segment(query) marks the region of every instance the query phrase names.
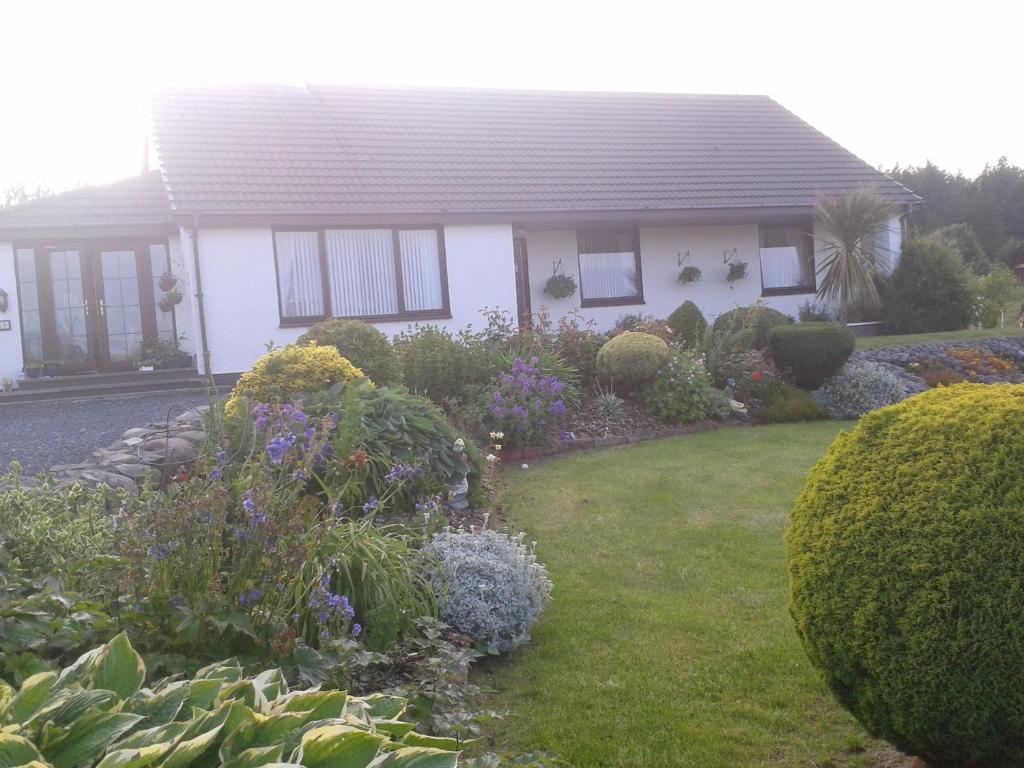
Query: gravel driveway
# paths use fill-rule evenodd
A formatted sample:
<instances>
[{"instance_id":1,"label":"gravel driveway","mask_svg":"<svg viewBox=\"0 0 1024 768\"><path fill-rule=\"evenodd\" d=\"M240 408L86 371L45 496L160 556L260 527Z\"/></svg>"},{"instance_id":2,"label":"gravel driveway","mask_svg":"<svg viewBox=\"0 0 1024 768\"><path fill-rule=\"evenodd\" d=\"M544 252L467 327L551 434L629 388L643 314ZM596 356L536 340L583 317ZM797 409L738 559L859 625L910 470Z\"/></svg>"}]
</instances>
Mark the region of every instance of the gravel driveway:
<instances>
[{"instance_id":1,"label":"gravel driveway","mask_svg":"<svg viewBox=\"0 0 1024 768\"><path fill-rule=\"evenodd\" d=\"M10 461L17 459L22 463L23 474L31 475L57 464L73 463L85 459L95 448L107 446L127 429L167 420L169 410L172 417L181 413L188 407L208 404L206 393L179 393L173 394L36 404L28 403L0 406L0 474L4 473Z\"/></svg>"}]
</instances>

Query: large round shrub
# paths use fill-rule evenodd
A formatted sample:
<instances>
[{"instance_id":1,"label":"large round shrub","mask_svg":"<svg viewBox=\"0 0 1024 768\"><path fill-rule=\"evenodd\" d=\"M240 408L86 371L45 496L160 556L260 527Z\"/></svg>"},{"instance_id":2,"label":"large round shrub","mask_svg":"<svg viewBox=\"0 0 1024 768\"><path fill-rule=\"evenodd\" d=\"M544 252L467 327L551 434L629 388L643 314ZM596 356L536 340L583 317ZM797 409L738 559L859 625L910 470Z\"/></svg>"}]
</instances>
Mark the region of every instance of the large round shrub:
<instances>
[{"instance_id":1,"label":"large round shrub","mask_svg":"<svg viewBox=\"0 0 1024 768\"><path fill-rule=\"evenodd\" d=\"M926 238L912 238L904 244L899 263L893 272L883 293L883 316L891 333L915 333L965 329L972 319L974 299L969 272L959 257L958 252L942 239Z\"/></svg>"},{"instance_id":2,"label":"large round shrub","mask_svg":"<svg viewBox=\"0 0 1024 768\"><path fill-rule=\"evenodd\" d=\"M440 617L445 622L479 642L501 652L510 651L529 640L529 633L549 599L552 587L545 568L537 562L533 552L525 546L523 533L513 537L491 530L476 532L446 530L435 535L423 551L437 560L441 569L431 576L439 596Z\"/></svg>"},{"instance_id":3,"label":"large round shrub","mask_svg":"<svg viewBox=\"0 0 1024 768\"><path fill-rule=\"evenodd\" d=\"M691 348L695 348L700 341L707 327L707 323L701 311L693 301L686 300L667 317L667 324L672 330L674 340Z\"/></svg>"},{"instance_id":4,"label":"large round shrub","mask_svg":"<svg viewBox=\"0 0 1024 768\"><path fill-rule=\"evenodd\" d=\"M630 389L640 387L652 381L658 372L670 357L670 350L665 341L651 334L627 331L616 336L604 344L598 352L597 365L599 373L611 379L615 384Z\"/></svg>"},{"instance_id":5,"label":"large round shrub","mask_svg":"<svg viewBox=\"0 0 1024 768\"><path fill-rule=\"evenodd\" d=\"M815 322L807 322L798 324L774 327L769 334L769 351L777 367L787 370L797 385L806 389L815 389L840 369L853 351L855 344L854 336L846 326L835 323Z\"/></svg>"},{"instance_id":6,"label":"large round shrub","mask_svg":"<svg viewBox=\"0 0 1024 768\"><path fill-rule=\"evenodd\" d=\"M299 344L313 341L323 346L333 346L340 354L362 370L366 376L379 385L387 386L401 381L401 368L398 356L387 337L375 327L359 320L347 320L333 319L314 325L298 339Z\"/></svg>"},{"instance_id":7,"label":"large round shrub","mask_svg":"<svg viewBox=\"0 0 1024 768\"><path fill-rule=\"evenodd\" d=\"M335 348L311 343L300 345L294 344L270 351L256 361L250 370L242 374L232 391L225 407L227 415L237 415L243 398L262 403L287 402L300 393L320 391L340 382L347 382L364 377L363 372L339 354Z\"/></svg>"},{"instance_id":8,"label":"large round shrub","mask_svg":"<svg viewBox=\"0 0 1024 768\"><path fill-rule=\"evenodd\" d=\"M796 505L786 537L791 585L791 612L810 661L822 670L834 694L872 733L937 766L1021 765L1024 757L1024 471L1024 386L964 384L933 390L864 416L852 432L841 434L814 469Z\"/></svg>"},{"instance_id":9,"label":"large round shrub","mask_svg":"<svg viewBox=\"0 0 1024 768\"><path fill-rule=\"evenodd\" d=\"M767 347L769 333L773 327L790 324L794 321L788 316L767 306L756 305L747 307L737 307L718 316L712 326L713 335L718 336L722 334L733 335L741 335L745 340L746 346L756 349L763 349Z\"/></svg>"}]
</instances>

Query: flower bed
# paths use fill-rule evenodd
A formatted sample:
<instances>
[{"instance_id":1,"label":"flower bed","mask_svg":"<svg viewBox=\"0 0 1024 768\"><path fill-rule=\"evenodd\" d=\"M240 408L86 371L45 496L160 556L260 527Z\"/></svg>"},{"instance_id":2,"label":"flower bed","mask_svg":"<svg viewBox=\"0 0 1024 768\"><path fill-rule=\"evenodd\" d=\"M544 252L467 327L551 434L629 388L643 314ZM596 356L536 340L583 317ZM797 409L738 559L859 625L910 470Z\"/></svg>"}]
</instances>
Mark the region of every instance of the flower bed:
<instances>
[{"instance_id":1,"label":"flower bed","mask_svg":"<svg viewBox=\"0 0 1024 768\"><path fill-rule=\"evenodd\" d=\"M939 384L956 381L969 381L988 384L1001 383L1024 383L1024 340L1017 338L992 338L968 342L934 342L905 346L859 350L854 353L853 358L878 363L899 374L911 393L925 391L932 383Z\"/></svg>"}]
</instances>

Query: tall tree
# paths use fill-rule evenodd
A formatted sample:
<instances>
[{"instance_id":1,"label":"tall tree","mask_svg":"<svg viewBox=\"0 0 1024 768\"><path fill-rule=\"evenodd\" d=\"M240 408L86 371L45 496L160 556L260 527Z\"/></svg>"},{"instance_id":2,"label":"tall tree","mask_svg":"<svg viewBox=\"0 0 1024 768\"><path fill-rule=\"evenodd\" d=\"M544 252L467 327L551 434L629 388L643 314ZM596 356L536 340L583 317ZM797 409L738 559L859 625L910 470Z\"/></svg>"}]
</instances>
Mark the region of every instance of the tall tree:
<instances>
[{"instance_id":1,"label":"tall tree","mask_svg":"<svg viewBox=\"0 0 1024 768\"><path fill-rule=\"evenodd\" d=\"M848 323L850 306L878 307L880 302L875 282L878 259L876 249L877 235L887 229L890 219L898 214L898 209L892 202L871 190L861 190L844 196L820 199L817 208L817 218L827 236L820 239L821 245L818 251L825 254L819 263L818 272L821 276L817 296L824 301L838 304L840 322Z\"/></svg>"}]
</instances>

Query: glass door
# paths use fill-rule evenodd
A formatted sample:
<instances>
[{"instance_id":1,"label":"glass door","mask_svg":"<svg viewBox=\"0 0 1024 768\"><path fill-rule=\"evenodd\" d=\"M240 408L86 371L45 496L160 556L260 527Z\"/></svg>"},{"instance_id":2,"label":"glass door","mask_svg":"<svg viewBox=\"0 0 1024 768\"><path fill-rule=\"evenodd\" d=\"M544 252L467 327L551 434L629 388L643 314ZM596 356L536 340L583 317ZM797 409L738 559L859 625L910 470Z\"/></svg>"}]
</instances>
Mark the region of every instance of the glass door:
<instances>
[{"instance_id":1,"label":"glass door","mask_svg":"<svg viewBox=\"0 0 1024 768\"><path fill-rule=\"evenodd\" d=\"M96 302L91 283L89 265L79 249L49 250L45 252L45 261L48 268L53 311L52 320L52 334L49 339L44 339L44 369L58 368L60 372L74 372L96 367Z\"/></svg>"},{"instance_id":2,"label":"glass door","mask_svg":"<svg viewBox=\"0 0 1024 768\"><path fill-rule=\"evenodd\" d=\"M171 267L166 244L132 241L71 241L55 244L18 243L15 247L25 367L27 375L74 374L112 368L133 368L145 355L146 342L173 345L176 339L173 305L165 310L158 306L161 278Z\"/></svg>"},{"instance_id":3,"label":"glass door","mask_svg":"<svg viewBox=\"0 0 1024 768\"><path fill-rule=\"evenodd\" d=\"M99 320L100 362L105 367L130 367L141 357L143 338L143 308L140 290L139 269L135 248L114 250L100 250L97 255L95 267L95 280L97 292Z\"/></svg>"}]
</instances>

